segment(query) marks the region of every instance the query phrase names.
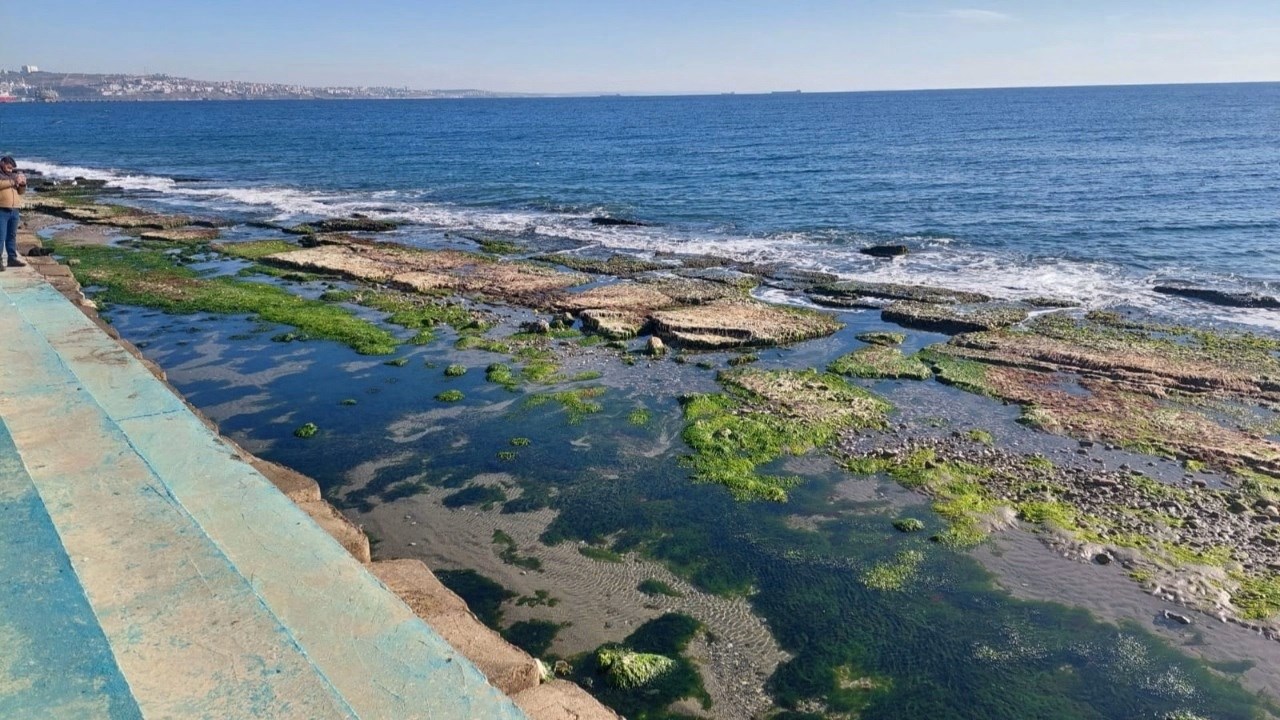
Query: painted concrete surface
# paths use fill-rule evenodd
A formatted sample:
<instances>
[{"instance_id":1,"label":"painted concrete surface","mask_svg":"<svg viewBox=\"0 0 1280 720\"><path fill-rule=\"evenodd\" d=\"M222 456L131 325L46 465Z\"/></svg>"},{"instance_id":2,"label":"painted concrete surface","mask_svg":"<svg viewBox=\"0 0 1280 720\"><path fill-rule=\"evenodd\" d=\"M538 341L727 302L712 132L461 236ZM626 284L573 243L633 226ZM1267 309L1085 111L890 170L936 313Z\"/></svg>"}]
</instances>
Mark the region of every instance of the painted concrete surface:
<instances>
[{"instance_id":1,"label":"painted concrete surface","mask_svg":"<svg viewBox=\"0 0 1280 720\"><path fill-rule=\"evenodd\" d=\"M70 598L78 588L93 612L89 630L100 633L137 709L145 718L524 718L514 705L268 481L240 459L140 364L48 285L28 271L0 273L0 415L56 538L45 533L41 546L63 548L78 587L61 589ZM14 684L13 670L0 664L0 702L48 702ZM58 684L60 692L74 693L77 681L102 688L95 700L109 699L110 681L86 680L106 666L99 662Z\"/></svg>"},{"instance_id":2,"label":"painted concrete surface","mask_svg":"<svg viewBox=\"0 0 1280 720\"><path fill-rule=\"evenodd\" d=\"M141 716L82 589L39 495L22 465L7 428L0 421L0 574L5 578L0 587L0 718L40 718L133 720Z\"/></svg>"}]
</instances>

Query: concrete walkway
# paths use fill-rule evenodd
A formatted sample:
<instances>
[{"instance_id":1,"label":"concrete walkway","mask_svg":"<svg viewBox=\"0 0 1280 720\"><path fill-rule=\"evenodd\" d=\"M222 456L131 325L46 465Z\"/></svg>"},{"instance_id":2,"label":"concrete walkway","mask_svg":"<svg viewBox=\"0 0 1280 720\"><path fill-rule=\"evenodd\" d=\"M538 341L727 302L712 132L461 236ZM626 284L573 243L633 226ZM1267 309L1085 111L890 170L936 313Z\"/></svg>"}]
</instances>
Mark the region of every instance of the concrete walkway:
<instances>
[{"instance_id":1,"label":"concrete walkway","mask_svg":"<svg viewBox=\"0 0 1280 720\"><path fill-rule=\"evenodd\" d=\"M0 718L183 718L524 719L523 713L262 475L241 460L135 359L28 268L0 272L0 573Z\"/></svg>"}]
</instances>

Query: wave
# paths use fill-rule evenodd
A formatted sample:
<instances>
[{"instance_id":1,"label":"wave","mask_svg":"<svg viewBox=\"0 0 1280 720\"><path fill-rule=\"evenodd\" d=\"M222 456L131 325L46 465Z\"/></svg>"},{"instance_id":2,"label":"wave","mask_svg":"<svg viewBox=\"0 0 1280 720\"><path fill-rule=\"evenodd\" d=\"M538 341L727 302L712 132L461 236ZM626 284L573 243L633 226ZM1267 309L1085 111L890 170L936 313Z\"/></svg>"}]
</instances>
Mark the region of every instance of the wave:
<instances>
[{"instance_id":1,"label":"wave","mask_svg":"<svg viewBox=\"0 0 1280 720\"><path fill-rule=\"evenodd\" d=\"M590 222L604 207L559 207L537 210L469 207L426 200L428 191L385 190L342 193L274 186L228 185L209 180L194 187L169 177L35 161L25 165L54 179L89 178L138 195L141 201L198 208L211 213L237 212L283 222L362 214L407 225L399 232L410 243L422 230L566 239L590 248L650 256L656 253L705 254L834 274L842 278L879 282L928 284L979 292L1011 300L1050 296L1092 308L1126 306L1197 321L1236 323L1280 331L1280 315L1277 311L1219 307L1154 292L1155 285L1179 273L1211 287L1240 288L1239 278L1198 274L1191 268L1168 267L1159 273L1141 273L1120 264L1024 254L978 248L941 233L919 233L890 238L875 236L874 242L902 243L912 249L909 255L888 262L859 254L856 247L870 243L867 237L845 231L790 231L762 234L742 233L731 222L712 227L667 225L602 227Z\"/></svg>"}]
</instances>

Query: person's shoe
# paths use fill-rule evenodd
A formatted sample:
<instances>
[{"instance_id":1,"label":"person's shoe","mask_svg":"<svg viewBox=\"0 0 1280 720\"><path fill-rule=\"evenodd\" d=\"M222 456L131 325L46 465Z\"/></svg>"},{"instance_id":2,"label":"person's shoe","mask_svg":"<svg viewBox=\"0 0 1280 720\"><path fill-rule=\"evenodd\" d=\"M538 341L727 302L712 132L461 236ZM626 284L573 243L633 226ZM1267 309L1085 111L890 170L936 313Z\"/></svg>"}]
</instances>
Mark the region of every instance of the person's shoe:
<instances>
[{"instance_id":1,"label":"person's shoe","mask_svg":"<svg viewBox=\"0 0 1280 720\"><path fill-rule=\"evenodd\" d=\"M25 267L26 263L15 257L10 257L7 264L10 267Z\"/></svg>"}]
</instances>

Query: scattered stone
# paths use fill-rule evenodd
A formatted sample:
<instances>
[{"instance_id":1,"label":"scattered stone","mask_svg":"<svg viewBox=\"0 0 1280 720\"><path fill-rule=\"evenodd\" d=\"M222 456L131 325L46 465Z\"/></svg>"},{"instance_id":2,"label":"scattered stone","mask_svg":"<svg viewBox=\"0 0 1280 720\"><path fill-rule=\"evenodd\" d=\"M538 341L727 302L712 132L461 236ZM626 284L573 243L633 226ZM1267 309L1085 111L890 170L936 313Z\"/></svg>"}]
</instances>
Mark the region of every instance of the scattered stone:
<instances>
[{"instance_id":1,"label":"scattered stone","mask_svg":"<svg viewBox=\"0 0 1280 720\"><path fill-rule=\"evenodd\" d=\"M661 339L655 336L649 336L646 347L646 352L650 355L656 357L660 357L666 354L666 347Z\"/></svg>"},{"instance_id":2,"label":"scattered stone","mask_svg":"<svg viewBox=\"0 0 1280 720\"><path fill-rule=\"evenodd\" d=\"M1193 622L1188 616L1173 612L1169 610L1165 610L1161 613L1164 619L1183 625L1189 625Z\"/></svg>"},{"instance_id":3,"label":"scattered stone","mask_svg":"<svg viewBox=\"0 0 1280 720\"><path fill-rule=\"evenodd\" d=\"M537 319L526 323L521 327L524 332L536 334L549 334L551 331L551 323L544 319Z\"/></svg>"}]
</instances>

